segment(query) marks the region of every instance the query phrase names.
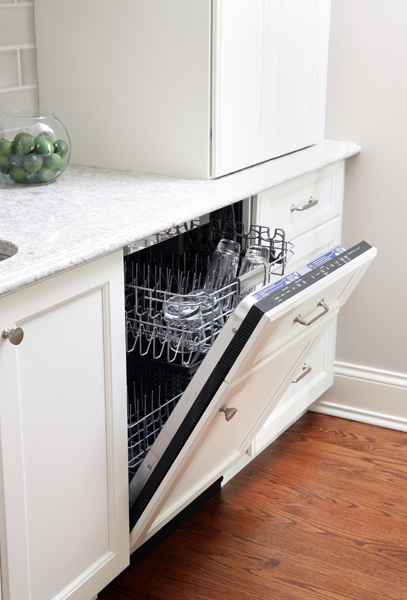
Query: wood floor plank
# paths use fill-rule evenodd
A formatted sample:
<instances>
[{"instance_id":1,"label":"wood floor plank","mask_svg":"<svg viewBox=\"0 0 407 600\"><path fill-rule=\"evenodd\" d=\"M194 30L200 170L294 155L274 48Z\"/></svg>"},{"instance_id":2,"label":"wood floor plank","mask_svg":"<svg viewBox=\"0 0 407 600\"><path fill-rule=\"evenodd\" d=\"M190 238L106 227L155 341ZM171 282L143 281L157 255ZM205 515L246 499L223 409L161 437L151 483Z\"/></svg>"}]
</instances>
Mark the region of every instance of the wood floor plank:
<instances>
[{"instance_id":1,"label":"wood floor plank","mask_svg":"<svg viewBox=\"0 0 407 600\"><path fill-rule=\"evenodd\" d=\"M297 473L294 488L292 481L293 474L288 471L277 475L269 474L265 477L270 484L269 499L278 499L282 505L296 504L300 503L328 513L333 517L337 515L342 515L359 523L372 523L377 527L389 530L394 529L401 531L407 536L407 529L406 514L400 513L386 500L387 496L377 494L373 502L370 494L359 492L357 498L354 493L345 489L338 483L330 483L329 487L319 479L315 478L311 480L307 477Z\"/></svg>"},{"instance_id":2,"label":"wood floor plank","mask_svg":"<svg viewBox=\"0 0 407 600\"><path fill-rule=\"evenodd\" d=\"M233 479L191 519L146 558L100 596L103 600L407 600L407 434L314 413L307 413Z\"/></svg>"},{"instance_id":3,"label":"wood floor plank","mask_svg":"<svg viewBox=\"0 0 407 600\"><path fill-rule=\"evenodd\" d=\"M275 542L293 552L319 553L319 560L327 561L328 554L332 555L330 559L331 565L341 558L342 554L346 556L345 562L348 568L355 568L355 561L360 562L359 572L373 573L379 570L382 574L391 573L395 576L400 573L404 575L407 570L404 538L401 533L398 539L378 528L368 527L355 527L354 523L341 517L334 518L319 510L305 509L301 507L286 507L280 510L276 504L269 518L276 535ZM239 513L238 507L233 505L234 513L242 519L243 510ZM254 502L259 501L258 497L250 495L248 500ZM262 534L258 533L258 539L262 541ZM251 533L249 525L247 536ZM263 518L255 514L256 519ZM244 525L240 523L242 530Z\"/></svg>"},{"instance_id":4,"label":"wood floor plank","mask_svg":"<svg viewBox=\"0 0 407 600\"><path fill-rule=\"evenodd\" d=\"M345 485L350 485L355 492L362 488L372 494L383 493L399 504L401 511L405 509L404 497L407 478L404 465L400 460L391 466L386 462L373 463L370 459L366 460L356 452L343 448L334 447L333 451L330 450L330 445L319 442L304 440L302 442L296 441L281 443L276 447L269 448L270 456L278 456L283 458L274 467L276 472L284 470L286 464L292 464L292 468L312 478L315 474L314 469L325 469L324 476L327 483L333 483L340 480ZM267 459L265 465L265 470L270 470L271 466ZM260 463L260 469L264 464ZM283 461L286 455L287 460Z\"/></svg>"},{"instance_id":5,"label":"wood floor plank","mask_svg":"<svg viewBox=\"0 0 407 600\"><path fill-rule=\"evenodd\" d=\"M243 531L234 533L222 534L222 550L233 557L233 563L238 570L243 567L243 571L247 574L254 575L253 582L254 585L256 577L261 587L265 587L270 579L275 579L281 589L287 588L287 581L292 589L294 586L303 593L304 588L313 587L314 589L321 588L319 594L326 588L325 584L328 579L335 579L338 583L335 591L338 597L349 598L349 587L346 581L348 577L348 571L338 564L331 564L328 570L325 564L318 561L308 553L294 554L283 550L279 547L259 543L257 539L248 541ZM365 592L370 599L377 598L381 600L382 596L377 594L375 577L369 576L364 577L360 575L354 580L358 582L353 588L351 598L355 595L356 588L358 588L358 598L362 597ZM387 598L399 598L400 591L391 585L387 589ZM182 542L186 552L189 546L188 530L186 527ZM207 555L211 553L211 547L206 548ZM195 528L195 536L199 537Z\"/></svg>"},{"instance_id":6,"label":"wood floor plank","mask_svg":"<svg viewBox=\"0 0 407 600\"><path fill-rule=\"evenodd\" d=\"M372 436L366 428L366 424L337 417L329 417L330 421L326 421L321 418L325 416L310 412L306 412L290 429L290 433L293 434L303 431L306 426L307 430L307 437L319 437L327 439L332 439L333 443L338 443L357 442L361 443L361 451L365 452L369 447L363 448L363 442L368 444L373 442L373 452L377 453L384 452L390 452L399 453L395 458L403 459L407 442L405 432L398 431L384 428L379 428L380 432L377 436L374 431Z\"/></svg>"},{"instance_id":7,"label":"wood floor plank","mask_svg":"<svg viewBox=\"0 0 407 600\"><path fill-rule=\"evenodd\" d=\"M372 520L377 524L379 520L382 526L386 527L394 525L401 526L407 522L407 504L405 500L405 484L400 487L399 483L390 489L377 474L370 473L368 477L361 477L359 473L355 474L349 470L341 473L334 469L330 460L326 465L322 459L317 460L317 454L313 462L302 458L293 460L291 454L286 454L270 449L268 453L266 467L258 464L256 470L251 470L249 465L239 479L233 479L230 485L243 487L252 485L256 489L256 472L261 472L263 477L270 483L270 494L277 492L278 486L292 486L293 480L306 503L309 493L322 501L330 497L331 508L335 513L342 505L343 511L347 508L348 515L352 518L365 521ZM294 494L294 490L289 487L287 494ZM324 451L324 461L328 455Z\"/></svg>"}]
</instances>

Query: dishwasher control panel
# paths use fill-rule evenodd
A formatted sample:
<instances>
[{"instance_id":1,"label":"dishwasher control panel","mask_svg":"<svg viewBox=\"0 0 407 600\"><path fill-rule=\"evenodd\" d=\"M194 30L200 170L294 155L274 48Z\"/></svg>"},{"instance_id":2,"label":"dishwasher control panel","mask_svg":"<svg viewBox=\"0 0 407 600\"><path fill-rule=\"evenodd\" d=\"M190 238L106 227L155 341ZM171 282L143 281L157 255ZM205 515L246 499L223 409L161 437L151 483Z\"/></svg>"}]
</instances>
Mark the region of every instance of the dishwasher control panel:
<instances>
[{"instance_id":1,"label":"dishwasher control panel","mask_svg":"<svg viewBox=\"0 0 407 600\"><path fill-rule=\"evenodd\" d=\"M314 261L283 277L277 282L265 287L253 294L253 298L259 301L256 306L265 312L270 310L301 291L322 279L367 251L372 247L363 241L348 250L344 250L339 246L319 257Z\"/></svg>"}]
</instances>

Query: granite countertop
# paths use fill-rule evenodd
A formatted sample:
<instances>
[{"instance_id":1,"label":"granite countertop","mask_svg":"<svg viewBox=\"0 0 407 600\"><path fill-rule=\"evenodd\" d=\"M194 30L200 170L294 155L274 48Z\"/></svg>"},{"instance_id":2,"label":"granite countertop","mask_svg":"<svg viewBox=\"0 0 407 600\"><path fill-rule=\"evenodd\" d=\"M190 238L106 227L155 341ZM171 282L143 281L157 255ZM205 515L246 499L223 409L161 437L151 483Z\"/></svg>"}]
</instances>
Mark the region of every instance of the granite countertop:
<instances>
[{"instance_id":1,"label":"granite countertop","mask_svg":"<svg viewBox=\"0 0 407 600\"><path fill-rule=\"evenodd\" d=\"M139 240L222 207L359 153L361 149L353 143L324 141L310 147L215 180L197 180L71 165L56 183L40 186L10 186L0 177L0 241L10 242L18 247L18 252L10 258L0 262L0 296L88 261L112 252Z\"/></svg>"}]
</instances>

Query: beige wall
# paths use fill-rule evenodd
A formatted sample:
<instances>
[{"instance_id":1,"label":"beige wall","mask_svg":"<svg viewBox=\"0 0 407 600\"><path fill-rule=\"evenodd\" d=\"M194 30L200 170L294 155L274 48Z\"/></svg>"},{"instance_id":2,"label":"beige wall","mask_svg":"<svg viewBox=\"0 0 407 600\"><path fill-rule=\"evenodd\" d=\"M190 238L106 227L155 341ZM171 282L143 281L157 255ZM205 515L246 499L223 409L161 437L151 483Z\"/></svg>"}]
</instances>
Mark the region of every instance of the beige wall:
<instances>
[{"instance_id":1,"label":"beige wall","mask_svg":"<svg viewBox=\"0 0 407 600\"><path fill-rule=\"evenodd\" d=\"M402 0L332 0L332 7L327 106L326 138L353 141L363 147L360 155L348 161L346 178L343 241L347 248L363 238L379 249L378 257L339 316L337 359L343 362L407 374L407 70L407 2Z\"/></svg>"}]
</instances>

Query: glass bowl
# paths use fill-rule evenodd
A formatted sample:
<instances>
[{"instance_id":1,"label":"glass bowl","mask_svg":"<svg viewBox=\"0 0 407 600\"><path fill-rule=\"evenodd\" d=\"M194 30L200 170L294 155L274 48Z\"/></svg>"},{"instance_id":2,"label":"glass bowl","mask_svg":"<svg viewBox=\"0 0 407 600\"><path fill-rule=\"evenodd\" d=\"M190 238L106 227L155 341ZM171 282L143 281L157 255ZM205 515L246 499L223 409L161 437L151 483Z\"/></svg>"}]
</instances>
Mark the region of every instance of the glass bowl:
<instances>
[{"instance_id":1,"label":"glass bowl","mask_svg":"<svg viewBox=\"0 0 407 600\"><path fill-rule=\"evenodd\" d=\"M11 111L2 113L0 117L0 174L5 181L13 185L36 185L54 182L64 171L69 163L71 151L71 143L67 130L60 120L52 113L37 111Z\"/></svg>"}]
</instances>

